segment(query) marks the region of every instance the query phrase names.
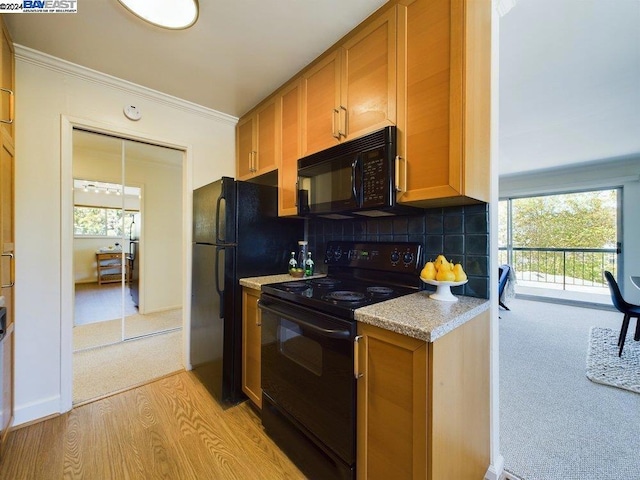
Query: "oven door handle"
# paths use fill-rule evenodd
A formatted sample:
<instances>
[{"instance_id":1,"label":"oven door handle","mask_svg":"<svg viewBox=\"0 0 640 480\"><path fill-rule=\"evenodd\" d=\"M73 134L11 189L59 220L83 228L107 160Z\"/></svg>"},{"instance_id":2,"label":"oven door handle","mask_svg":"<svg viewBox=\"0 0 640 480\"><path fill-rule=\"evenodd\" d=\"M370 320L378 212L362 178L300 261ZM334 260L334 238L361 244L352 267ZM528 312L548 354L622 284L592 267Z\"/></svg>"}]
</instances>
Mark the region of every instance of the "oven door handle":
<instances>
[{"instance_id":1,"label":"oven door handle","mask_svg":"<svg viewBox=\"0 0 640 480\"><path fill-rule=\"evenodd\" d=\"M351 337L349 330L335 329L326 329L300 319L279 309L267 306L260 300L258 302L258 307L262 310L269 313L280 316L294 323L302 326L318 334L328 338L345 339L350 339Z\"/></svg>"}]
</instances>

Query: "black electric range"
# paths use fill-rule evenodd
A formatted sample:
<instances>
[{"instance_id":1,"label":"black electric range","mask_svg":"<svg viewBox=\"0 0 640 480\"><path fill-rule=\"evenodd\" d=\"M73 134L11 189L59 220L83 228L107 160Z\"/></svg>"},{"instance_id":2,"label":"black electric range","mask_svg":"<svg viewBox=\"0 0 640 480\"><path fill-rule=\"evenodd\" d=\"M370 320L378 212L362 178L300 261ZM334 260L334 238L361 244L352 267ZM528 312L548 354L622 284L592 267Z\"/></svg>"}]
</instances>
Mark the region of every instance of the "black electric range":
<instances>
[{"instance_id":1,"label":"black electric range","mask_svg":"<svg viewBox=\"0 0 640 480\"><path fill-rule=\"evenodd\" d=\"M355 242L330 241L327 246L324 262L327 266L327 276L265 285L261 288L263 293L284 300L343 318L352 319L357 308L392 299L418 291L420 286L419 273L421 258L421 245L417 243Z\"/></svg>"}]
</instances>

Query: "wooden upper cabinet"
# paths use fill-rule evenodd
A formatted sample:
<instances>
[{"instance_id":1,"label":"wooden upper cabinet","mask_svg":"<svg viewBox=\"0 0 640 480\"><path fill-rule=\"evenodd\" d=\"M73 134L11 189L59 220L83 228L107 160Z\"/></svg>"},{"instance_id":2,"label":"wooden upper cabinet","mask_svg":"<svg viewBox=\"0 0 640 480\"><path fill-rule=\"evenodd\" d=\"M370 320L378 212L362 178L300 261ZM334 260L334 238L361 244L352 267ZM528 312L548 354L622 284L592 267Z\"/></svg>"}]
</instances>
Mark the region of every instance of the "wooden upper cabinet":
<instances>
[{"instance_id":1,"label":"wooden upper cabinet","mask_svg":"<svg viewBox=\"0 0 640 480\"><path fill-rule=\"evenodd\" d=\"M255 151L255 139L254 124L256 120L253 116L249 116L240 120L236 127L236 152L237 157L236 166L236 174L238 179L250 178L253 174L253 166Z\"/></svg>"},{"instance_id":2,"label":"wooden upper cabinet","mask_svg":"<svg viewBox=\"0 0 640 480\"><path fill-rule=\"evenodd\" d=\"M299 79L281 89L277 96L277 100L280 111L280 125L281 129L280 144L281 157L278 173L279 199L279 216L286 216L297 215L297 161L301 154L301 83Z\"/></svg>"},{"instance_id":3,"label":"wooden upper cabinet","mask_svg":"<svg viewBox=\"0 0 640 480\"><path fill-rule=\"evenodd\" d=\"M236 130L237 176L238 180L245 180L275 170L278 165L277 140L278 135L275 97L269 101L263 104L251 114L242 118L238 123Z\"/></svg>"},{"instance_id":4,"label":"wooden upper cabinet","mask_svg":"<svg viewBox=\"0 0 640 480\"><path fill-rule=\"evenodd\" d=\"M353 139L396 122L396 6L364 23L338 47L323 57L303 74L303 156L331 147L342 141Z\"/></svg>"},{"instance_id":5,"label":"wooden upper cabinet","mask_svg":"<svg viewBox=\"0 0 640 480\"><path fill-rule=\"evenodd\" d=\"M339 128L338 124L340 109L340 49L333 51L305 72L302 77L302 89L303 99L302 108L303 114L302 157L338 144L340 140Z\"/></svg>"},{"instance_id":6,"label":"wooden upper cabinet","mask_svg":"<svg viewBox=\"0 0 640 480\"><path fill-rule=\"evenodd\" d=\"M397 14L395 7L389 9L369 23L355 35L342 45L342 64L340 116L339 120L340 130L345 139L353 139L370 132L396 123L396 58Z\"/></svg>"},{"instance_id":7,"label":"wooden upper cabinet","mask_svg":"<svg viewBox=\"0 0 640 480\"><path fill-rule=\"evenodd\" d=\"M14 87L15 83L14 74L14 52L13 43L4 24L1 20L1 27L0 63L0 128L7 132L12 139L14 138Z\"/></svg>"},{"instance_id":8,"label":"wooden upper cabinet","mask_svg":"<svg viewBox=\"0 0 640 480\"><path fill-rule=\"evenodd\" d=\"M489 201L490 95L490 36L491 0L400 0L399 11L398 74L403 84L399 87L398 110L400 172L398 201L423 207L469 203L476 201Z\"/></svg>"}]
</instances>

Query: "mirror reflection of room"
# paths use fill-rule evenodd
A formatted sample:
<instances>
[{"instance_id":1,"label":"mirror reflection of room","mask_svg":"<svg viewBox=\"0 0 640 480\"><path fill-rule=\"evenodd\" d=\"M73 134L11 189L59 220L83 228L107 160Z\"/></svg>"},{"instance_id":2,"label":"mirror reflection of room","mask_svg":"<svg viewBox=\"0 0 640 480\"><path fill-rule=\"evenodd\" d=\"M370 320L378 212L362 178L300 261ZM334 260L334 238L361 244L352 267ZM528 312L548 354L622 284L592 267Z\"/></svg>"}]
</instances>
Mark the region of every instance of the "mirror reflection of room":
<instances>
[{"instance_id":1,"label":"mirror reflection of room","mask_svg":"<svg viewBox=\"0 0 640 480\"><path fill-rule=\"evenodd\" d=\"M129 339L177 329L182 325L181 273L182 225L182 152L74 129L73 173L74 177L74 279L75 297L74 320L74 351L112 344Z\"/></svg>"}]
</instances>

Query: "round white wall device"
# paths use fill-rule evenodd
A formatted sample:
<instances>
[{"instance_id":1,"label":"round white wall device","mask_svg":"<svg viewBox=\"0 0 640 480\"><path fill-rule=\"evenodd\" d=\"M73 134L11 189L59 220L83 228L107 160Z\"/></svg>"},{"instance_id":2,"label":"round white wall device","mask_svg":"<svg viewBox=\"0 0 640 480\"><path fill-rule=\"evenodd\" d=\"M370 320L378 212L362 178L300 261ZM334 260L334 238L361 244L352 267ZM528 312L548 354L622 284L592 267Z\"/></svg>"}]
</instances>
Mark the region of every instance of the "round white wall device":
<instances>
[{"instance_id":1,"label":"round white wall device","mask_svg":"<svg viewBox=\"0 0 640 480\"><path fill-rule=\"evenodd\" d=\"M124 115L129 119L135 121L139 120L142 116L140 109L138 107L131 105L126 105L124 108Z\"/></svg>"}]
</instances>

